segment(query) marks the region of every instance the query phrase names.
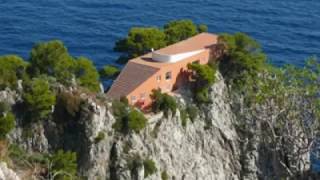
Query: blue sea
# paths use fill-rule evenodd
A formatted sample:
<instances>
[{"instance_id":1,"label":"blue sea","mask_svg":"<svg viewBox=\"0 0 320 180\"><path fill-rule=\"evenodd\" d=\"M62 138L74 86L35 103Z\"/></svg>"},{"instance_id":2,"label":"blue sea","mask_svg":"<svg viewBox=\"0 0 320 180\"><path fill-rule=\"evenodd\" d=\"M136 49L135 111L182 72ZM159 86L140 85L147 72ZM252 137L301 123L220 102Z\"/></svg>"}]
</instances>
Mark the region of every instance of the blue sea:
<instances>
[{"instance_id":1,"label":"blue sea","mask_svg":"<svg viewBox=\"0 0 320 180\"><path fill-rule=\"evenodd\" d=\"M63 40L73 56L86 56L93 60L98 68L108 63L113 63L118 56L113 50L114 43L120 38L125 36L130 28L134 26L161 26L169 21L179 19L191 19L197 23L207 24L210 32L218 33L225 32L233 33L240 31L251 35L259 41L273 64L280 65L290 63L301 65L306 58L315 55L320 56L320 0L214 0L88 0L0 0L0 54L17 54L27 59L31 48L36 42L57 39Z\"/></svg>"}]
</instances>

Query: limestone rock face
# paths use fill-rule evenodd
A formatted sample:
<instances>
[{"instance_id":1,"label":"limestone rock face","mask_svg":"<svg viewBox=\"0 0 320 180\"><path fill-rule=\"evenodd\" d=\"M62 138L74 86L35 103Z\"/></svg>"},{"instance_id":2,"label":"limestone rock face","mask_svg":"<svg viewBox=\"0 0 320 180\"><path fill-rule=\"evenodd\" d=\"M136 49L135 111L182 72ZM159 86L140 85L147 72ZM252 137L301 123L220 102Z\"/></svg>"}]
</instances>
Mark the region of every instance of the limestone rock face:
<instances>
[{"instance_id":1,"label":"limestone rock face","mask_svg":"<svg viewBox=\"0 0 320 180\"><path fill-rule=\"evenodd\" d=\"M83 118L83 120L86 124L86 136L89 144L86 150L88 153L83 159L84 164L80 165L81 173L90 179L102 178L119 179L131 179L138 180L142 179L161 180L161 174L167 174L169 179L202 180L240 179L240 154L238 144L238 137L233 126L234 117L229 104L226 92L226 86L220 75L218 75L218 82L211 88L212 105L201 107L199 117L192 123L190 120L185 128L182 125L179 111L174 115L167 118L161 114L153 115L148 115L149 125L139 134L130 134L126 136L116 135L111 127L115 119L106 108L92 103L91 108L91 115ZM142 162L145 158L153 160L157 168L157 172L145 178L143 166L139 166L135 169L132 168L132 162L138 156ZM106 134L105 139L95 144L94 139L100 131ZM184 99L181 96L183 102L189 102L188 98Z\"/></svg>"},{"instance_id":2,"label":"limestone rock face","mask_svg":"<svg viewBox=\"0 0 320 180\"><path fill-rule=\"evenodd\" d=\"M12 170L8 168L6 163L2 162L0 162L0 180L20 180L20 177Z\"/></svg>"}]
</instances>

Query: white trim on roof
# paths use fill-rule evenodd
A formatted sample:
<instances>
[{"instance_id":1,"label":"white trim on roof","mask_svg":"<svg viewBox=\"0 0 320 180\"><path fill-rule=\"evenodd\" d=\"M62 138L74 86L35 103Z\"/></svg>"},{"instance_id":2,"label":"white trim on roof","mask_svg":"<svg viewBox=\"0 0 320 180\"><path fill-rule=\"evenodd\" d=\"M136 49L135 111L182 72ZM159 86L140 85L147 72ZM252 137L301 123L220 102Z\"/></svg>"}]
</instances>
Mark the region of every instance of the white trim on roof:
<instances>
[{"instance_id":1,"label":"white trim on roof","mask_svg":"<svg viewBox=\"0 0 320 180\"><path fill-rule=\"evenodd\" d=\"M200 50L194 51L183 53L176 54L172 55L162 54L156 51L152 52L152 59L158 62L161 62L172 63L180 61L205 51L206 50L202 49Z\"/></svg>"}]
</instances>

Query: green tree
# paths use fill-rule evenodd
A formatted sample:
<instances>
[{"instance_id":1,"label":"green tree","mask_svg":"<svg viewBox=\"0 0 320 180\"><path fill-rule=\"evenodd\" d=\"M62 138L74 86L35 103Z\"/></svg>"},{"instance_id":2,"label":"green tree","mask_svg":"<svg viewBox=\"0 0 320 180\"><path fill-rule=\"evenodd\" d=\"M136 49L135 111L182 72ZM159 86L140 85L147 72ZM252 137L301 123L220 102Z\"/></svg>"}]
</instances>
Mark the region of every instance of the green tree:
<instances>
[{"instance_id":1,"label":"green tree","mask_svg":"<svg viewBox=\"0 0 320 180\"><path fill-rule=\"evenodd\" d=\"M137 133L144 128L145 128L146 124L147 124L147 120L144 116L143 113L140 112L136 110L131 110L127 117L128 122L128 126L130 130L132 130Z\"/></svg>"},{"instance_id":2,"label":"green tree","mask_svg":"<svg viewBox=\"0 0 320 180\"><path fill-rule=\"evenodd\" d=\"M26 110L26 112L28 120L34 121L41 120L45 119L51 113L53 105L55 104L55 94L50 90L48 82L44 79L42 78L34 78L27 86L23 95L23 100L25 104Z\"/></svg>"},{"instance_id":3,"label":"green tree","mask_svg":"<svg viewBox=\"0 0 320 180\"><path fill-rule=\"evenodd\" d=\"M83 57L80 57L76 62L76 70L75 74L80 86L86 87L88 89L94 92L98 92L100 89L99 73L97 71L95 67L92 62L88 59Z\"/></svg>"},{"instance_id":4,"label":"green tree","mask_svg":"<svg viewBox=\"0 0 320 180\"><path fill-rule=\"evenodd\" d=\"M228 34L223 34L219 36L219 43L223 46L224 54L221 58L220 69L222 73L226 78L229 82L234 81L239 85L245 83L245 75L255 76L266 67L266 56L263 52L259 44L253 39L247 35L243 33L235 33L234 35Z\"/></svg>"},{"instance_id":5,"label":"green tree","mask_svg":"<svg viewBox=\"0 0 320 180\"><path fill-rule=\"evenodd\" d=\"M11 112L8 112L0 114L0 140L5 138L8 133L15 127L15 117Z\"/></svg>"},{"instance_id":6,"label":"green tree","mask_svg":"<svg viewBox=\"0 0 320 180\"><path fill-rule=\"evenodd\" d=\"M165 46L166 46L165 35L160 29L152 27L142 28L144 27L137 27L130 29L130 30L127 37L116 42L114 49L115 51L124 53L120 58L118 62L121 63L125 63L131 58L137 57L151 51L152 48L156 50Z\"/></svg>"},{"instance_id":7,"label":"green tree","mask_svg":"<svg viewBox=\"0 0 320 180\"><path fill-rule=\"evenodd\" d=\"M74 68L75 64L73 58L69 54L67 49L62 42L57 40L46 42L36 44L32 49L30 57L30 61L31 65L30 69L33 76L37 76L41 74L47 74L45 75L56 77L58 81L65 84L69 84L73 77Z\"/></svg>"},{"instance_id":8,"label":"green tree","mask_svg":"<svg viewBox=\"0 0 320 180\"><path fill-rule=\"evenodd\" d=\"M176 21L172 21L165 25L164 27L164 31L166 36L166 40L168 44L172 44L186 39L195 35L198 33L197 26L190 20L180 20Z\"/></svg>"},{"instance_id":9,"label":"green tree","mask_svg":"<svg viewBox=\"0 0 320 180\"><path fill-rule=\"evenodd\" d=\"M208 32L208 28L207 25L203 24L199 24L197 27L199 33L206 32Z\"/></svg>"},{"instance_id":10,"label":"green tree","mask_svg":"<svg viewBox=\"0 0 320 180\"><path fill-rule=\"evenodd\" d=\"M194 88L195 96L194 94L195 100L199 103L206 103L210 102L209 100L209 96L208 91L211 85L215 82L216 78L215 75L216 71L217 70L212 67L208 65L194 64L188 64L188 69L194 71L193 77L192 77L194 80L193 86L194 84L193 90Z\"/></svg>"},{"instance_id":11,"label":"green tree","mask_svg":"<svg viewBox=\"0 0 320 180\"><path fill-rule=\"evenodd\" d=\"M22 79L25 75L26 77L25 71L27 64L21 57L13 55L9 55L5 56L0 56L0 89L3 89L7 87L15 89L17 85L17 81L18 79Z\"/></svg>"},{"instance_id":12,"label":"green tree","mask_svg":"<svg viewBox=\"0 0 320 180\"><path fill-rule=\"evenodd\" d=\"M50 159L50 168L49 170L50 176L52 179L63 180L70 180L75 179L77 172L77 157L76 153L68 151L66 152L62 151L64 150L59 150L58 152L53 155Z\"/></svg>"},{"instance_id":13,"label":"green tree","mask_svg":"<svg viewBox=\"0 0 320 180\"><path fill-rule=\"evenodd\" d=\"M107 79L112 79L116 78L119 74L120 73L120 69L115 66L109 65L107 65L103 67L104 68L100 70L100 76Z\"/></svg>"}]
</instances>

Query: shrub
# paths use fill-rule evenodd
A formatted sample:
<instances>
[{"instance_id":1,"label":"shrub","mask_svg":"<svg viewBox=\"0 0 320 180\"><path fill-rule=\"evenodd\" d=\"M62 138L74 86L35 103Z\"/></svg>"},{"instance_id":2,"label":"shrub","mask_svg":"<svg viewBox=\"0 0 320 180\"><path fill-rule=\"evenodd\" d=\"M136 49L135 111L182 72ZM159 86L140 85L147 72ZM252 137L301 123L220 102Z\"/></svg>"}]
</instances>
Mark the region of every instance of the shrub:
<instances>
[{"instance_id":1,"label":"shrub","mask_svg":"<svg viewBox=\"0 0 320 180\"><path fill-rule=\"evenodd\" d=\"M152 110L155 112L163 111L166 117L167 117L170 110L174 115L175 113L177 108L177 104L174 98L169 95L165 93L161 93L161 90L153 90L151 97L153 100L152 106Z\"/></svg>"},{"instance_id":2,"label":"shrub","mask_svg":"<svg viewBox=\"0 0 320 180\"><path fill-rule=\"evenodd\" d=\"M103 132L99 132L97 136L95 137L94 141L96 144L100 142L105 139L105 134Z\"/></svg>"},{"instance_id":3,"label":"shrub","mask_svg":"<svg viewBox=\"0 0 320 180\"><path fill-rule=\"evenodd\" d=\"M199 33L206 32L208 31L208 29L207 25L203 24L199 24L197 27Z\"/></svg>"},{"instance_id":4,"label":"shrub","mask_svg":"<svg viewBox=\"0 0 320 180\"><path fill-rule=\"evenodd\" d=\"M9 113L4 114L0 114L0 140L5 138L8 132L9 133L15 126L15 118L13 114L9 112Z\"/></svg>"},{"instance_id":5,"label":"shrub","mask_svg":"<svg viewBox=\"0 0 320 180\"><path fill-rule=\"evenodd\" d=\"M77 115L80 111L82 101L79 94L78 93L66 92L62 92L57 95L55 108L54 115L55 120L61 121L62 120L69 119L73 119L77 117Z\"/></svg>"},{"instance_id":6,"label":"shrub","mask_svg":"<svg viewBox=\"0 0 320 180\"><path fill-rule=\"evenodd\" d=\"M186 110L186 109L181 108L180 110L180 114L181 122L183 127L186 127L187 124L188 114Z\"/></svg>"},{"instance_id":7,"label":"shrub","mask_svg":"<svg viewBox=\"0 0 320 180\"><path fill-rule=\"evenodd\" d=\"M34 78L31 82L25 89L25 93L23 94L23 98L25 105L28 120L35 121L39 120L43 120L45 118L51 113L53 105L55 104L55 96L53 92L49 89L49 85L47 81L44 79L38 78Z\"/></svg>"},{"instance_id":8,"label":"shrub","mask_svg":"<svg viewBox=\"0 0 320 180\"><path fill-rule=\"evenodd\" d=\"M76 153L68 151L69 152L65 152L62 150L60 150L54 154L50 159L51 163L52 163L51 172L51 176L56 175L56 176L51 178L56 179L70 180L75 178L73 177L76 177L77 169L77 158Z\"/></svg>"},{"instance_id":9,"label":"shrub","mask_svg":"<svg viewBox=\"0 0 320 180\"><path fill-rule=\"evenodd\" d=\"M144 169L144 176L145 178L157 172L157 169L155 164L153 160L151 159L146 159L143 161Z\"/></svg>"},{"instance_id":10,"label":"shrub","mask_svg":"<svg viewBox=\"0 0 320 180\"><path fill-rule=\"evenodd\" d=\"M88 89L93 92L98 92L100 91L100 87L99 74L94 65L89 59L82 57L81 57L77 59L76 64L76 69L75 73L77 80L79 83L79 85Z\"/></svg>"},{"instance_id":11,"label":"shrub","mask_svg":"<svg viewBox=\"0 0 320 180\"><path fill-rule=\"evenodd\" d=\"M114 101L112 106L113 110L113 112L114 116L115 114L116 120L115 124L113 124L113 128L122 133L126 134L132 131L137 133L145 127L147 123L147 120L141 112L129 107L124 103L119 101Z\"/></svg>"},{"instance_id":12,"label":"shrub","mask_svg":"<svg viewBox=\"0 0 320 180\"><path fill-rule=\"evenodd\" d=\"M99 72L101 77L108 79L114 79L120 72L119 68L118 68L115 66L109 65L107 65L103 67L104 68L99 71L101 72Z\"/></svg>"},{"instance_id":13,"label":"shrub","mask_svg":"<svg viewBox=\"0 0 320 180\"><path fill-rule=\"evenodd\" d=\"M188 69L189 69L195 72L194 73L192 77L194 80L194 97L197 103L206 103L210 102L208 92L210 86L214 83L216 79L215 76L216 70L213 66L197 64L188 64Z\"/></svg>"},{"instance_id":14,"label":"shrub","mask_svg":"<svg viewBox=\"0 0 320 180\"><path fill-rule=\"evenodd\" d=\"M164 180L168 180L169 179L168 175L166 171L162 171L161 175L161 179Z\"/></svg>"},{"instance_id":15,"label":"shrub","mask_svg":"<svg viewBox=\"0 0 320 180\"><path fill-rule=\"evenodd\" d=\"M17 81L19 78L23 78L23 76L27 75L25 74L25 70L27 66L27 63L21 58L17 56L13 55L10 55L6 56L0 56L0 89L3 89L7 87L14 89L17 87Z\"/></svg>"},{"instance_id":16,"label":"shrub","mask_svg":"<svg viewBox=\"0 0 320 180\"><path fill-rule=\"evenodd\" d=\"M128 118L128 124L129 130L132 130L137 133L144 128L145 128L146 124L147 124L147 120L142 113L136 110L132 110L128 115L127 120Z\"/></svg>"},{"instance_id":17,"label":"shrub","mask_svg":"<svg viewBox=\"0 0 320 180\"><path fill-rule=\"evenodd\" d=\"M194 122L194 121L198 115L198 108L196 106L192 105L188 105L186 109L186 110L191 121Z\"/></svg>"},{"instance_id":18,"label":"shrub","mask_svg":"<svg viewBox=\"0 0 320 180\"><path fill-rule=\"evenodd\" d=\"M220 35L218 41L222 46L224 53L221 57L220 69L228 83L233 82L240 85L246 82L245 77L249 75L254 77L262 70L267 67L266 60L266 56L263 52L258 42L253 39L247 35L243 33L237 33L233 34L224 34Z\"/></svg>"}]
</instances>

